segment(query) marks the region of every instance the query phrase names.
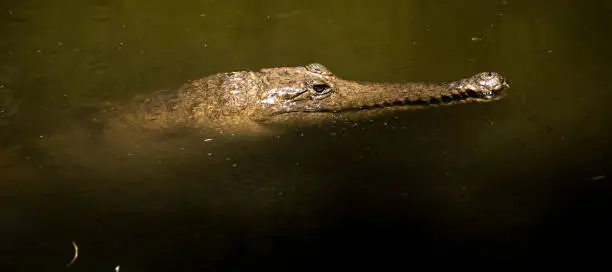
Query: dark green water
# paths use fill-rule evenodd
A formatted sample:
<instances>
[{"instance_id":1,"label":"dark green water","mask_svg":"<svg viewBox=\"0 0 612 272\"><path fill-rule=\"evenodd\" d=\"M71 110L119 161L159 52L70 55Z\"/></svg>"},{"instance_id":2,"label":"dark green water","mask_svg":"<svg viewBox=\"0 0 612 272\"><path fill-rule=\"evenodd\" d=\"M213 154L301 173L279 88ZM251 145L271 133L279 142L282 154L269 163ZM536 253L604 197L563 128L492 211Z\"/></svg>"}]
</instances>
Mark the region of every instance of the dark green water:
<instances>
[{"instance_id":1,"label":"dark green water","mask_svg":"<svg viewBox=\"0 0 612 272\"><path fill-rule=\"evenodd\" d=\"M609 254L612 181L610 64L612 1L178 1L24 1L3 1L0 17L0 239L0 271L61 271L73 255L71 240L79 244L79 257L70 271L110 271L119 264L122 271L220 271L250 268L290 271L374 266L382 270L398 265L411 270L416 264L473 268L495 260L494 267L518 266L532 260L546 268L571 262L586 265L602 262ZM205 143L200 135L180 135L166 140L122 138L118 136L100 144L83 131L96 134L80 117L88 115L83 109L107 98L124 99L162 89L175 88L187 80L218 72L302 65L312 62L321 62L342 78L369 81L448 81L489 70L503 73L511 82L510 95L502 101L400 113L362 122L355 128L328 126L291 129L266 137L217 137ZM142 148L130 149L136 141L142 141Z\"/></svg>"}]
</instances>

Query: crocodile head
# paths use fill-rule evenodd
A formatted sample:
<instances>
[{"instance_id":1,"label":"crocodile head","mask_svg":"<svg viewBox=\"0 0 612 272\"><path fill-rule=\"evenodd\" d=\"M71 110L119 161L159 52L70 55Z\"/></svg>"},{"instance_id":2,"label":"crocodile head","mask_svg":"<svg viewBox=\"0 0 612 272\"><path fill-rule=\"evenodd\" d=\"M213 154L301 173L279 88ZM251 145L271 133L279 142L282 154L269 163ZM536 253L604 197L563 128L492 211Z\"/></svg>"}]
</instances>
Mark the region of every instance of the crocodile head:
<instances>
[{"instance_id":1,"label":"crocodile head","mask_svg":"<svg viewBox=\"0 0 612 272\"><path fill-rule=\"evenodd\" d=\"M323 115L327 116L350 115L358 111L360 116L365 112L374 112L383 110L422 107L426 105L439 105L472 102L485 102L498 100L505 95L504 89L510 86L505 78L494 72L484 72L457 81L446 83L421 83L417 82L403 83L386 83L364 82L345 80L336 76L323 65L317 63L313 63L303 67L285 67L265 69L260 71L263 82L263 88L259 91L257 100L258 106L257 119L265 121L296 119L311 117L318 119Z\"/></svg>"}]
</instances>

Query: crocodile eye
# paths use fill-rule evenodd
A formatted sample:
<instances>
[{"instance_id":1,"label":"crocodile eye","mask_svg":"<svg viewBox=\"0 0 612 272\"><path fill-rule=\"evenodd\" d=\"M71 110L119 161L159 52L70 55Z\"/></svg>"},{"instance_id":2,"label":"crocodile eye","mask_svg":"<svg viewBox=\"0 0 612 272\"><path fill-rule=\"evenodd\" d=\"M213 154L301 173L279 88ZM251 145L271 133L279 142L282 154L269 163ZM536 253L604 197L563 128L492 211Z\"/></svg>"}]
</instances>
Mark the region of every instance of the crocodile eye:
<instances>
[{"instance_id":1,"label":"crocodile eye","mask_svg":"<svg viewBox=\"0 0 612 272\"><path fill-rule=\"evenodd\" d=\"M313 84L313 90L318 94L324 94L329 92L330 90L330 86L327 84L323 83Z\"/></svg>"}]
</instances>

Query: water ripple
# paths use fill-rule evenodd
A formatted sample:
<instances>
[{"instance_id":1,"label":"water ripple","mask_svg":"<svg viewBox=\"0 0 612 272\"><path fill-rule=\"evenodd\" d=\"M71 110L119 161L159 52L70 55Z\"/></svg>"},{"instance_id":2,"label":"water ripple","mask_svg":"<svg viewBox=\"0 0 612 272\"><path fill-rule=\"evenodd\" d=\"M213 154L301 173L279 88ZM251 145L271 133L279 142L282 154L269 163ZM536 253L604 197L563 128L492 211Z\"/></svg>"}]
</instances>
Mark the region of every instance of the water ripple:
<instances>
[{"instance_id":1,"label":"water ripple","mask_svg":"<svg viewBox=\"0 0 612 272\"><path fill-rule=\"evenodd\" d=\"M7 89L0 89L0 126L5 126L9 124L9 118L14 115L18 113L20 102L13 94L13 92Z\"/></svg>"}]
</instances>

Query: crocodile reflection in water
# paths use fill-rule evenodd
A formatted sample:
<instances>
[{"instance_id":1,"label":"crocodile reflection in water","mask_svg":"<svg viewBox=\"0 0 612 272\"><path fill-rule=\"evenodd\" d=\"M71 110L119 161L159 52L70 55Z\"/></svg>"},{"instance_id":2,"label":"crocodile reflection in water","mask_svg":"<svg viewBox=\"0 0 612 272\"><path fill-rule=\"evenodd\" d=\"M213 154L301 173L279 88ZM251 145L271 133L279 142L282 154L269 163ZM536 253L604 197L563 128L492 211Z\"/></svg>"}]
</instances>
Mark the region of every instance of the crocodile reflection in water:
<instances>
[{"instance_id":1,"label":"crocodile reflection in water","mask_svg":"<svg viewBox=\"0 0 612 272\"><path fill-rule=\"evenodd\" d=\"M193 127L209 127L229 131L251 131L260 129L262 124L277 123L317 123L327 120L353 120L395 110L419 108L435 105L450 105L459 103L496 101L505 95L504 89L509 86L505 78L494 72L483 72L464 79L446 83L427 83L423 82L389 83L362 82L346 80L335 75L321 64L314 63L301 67L285 67L261 69L260 71L242 71L216 74L186 83L176 91L161 91L136 99L130 105L118 106L113 104L113 111L126 127L137 125L152 129L160 129L180 126Z\"/></svg>"}]
</instances>

